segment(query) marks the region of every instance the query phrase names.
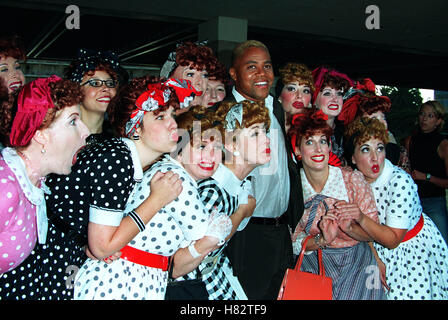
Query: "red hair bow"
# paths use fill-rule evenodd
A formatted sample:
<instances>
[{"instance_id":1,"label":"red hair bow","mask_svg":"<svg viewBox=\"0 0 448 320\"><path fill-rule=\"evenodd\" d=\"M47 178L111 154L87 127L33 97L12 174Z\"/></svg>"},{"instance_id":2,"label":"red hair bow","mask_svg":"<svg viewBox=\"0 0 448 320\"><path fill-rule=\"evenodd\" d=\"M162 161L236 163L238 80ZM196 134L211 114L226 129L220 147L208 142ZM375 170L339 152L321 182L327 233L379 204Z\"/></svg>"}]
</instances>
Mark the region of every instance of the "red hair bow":
<instances>
[{"instance_id":1,"label":"red hair bow","mask_svg":"<svg viewBox=\"0 0 448 320\"><path fill-rule=\"evenodd\" d=\"M338 118L338 120L342 121L344 125L345 126L352 122L355 118L357 114L359 107L361 104L366 98L363 96L359 94L355 94L355 95L346 100L344 103L341 111L337 118Z\"/></svg>"},{"instance_id":2,"label":"red hair bow","mask_svg":"<svg viewBox=\"0 0 448 320\"><path fill-rule=\"evenodd\" d=\"M355 89L367 91L373 93L375 93L375 89L376 87L372 80L370 78L366 78L359 81L357 81L354 87Z\"/></svg>"},{"instance_id":3,"label":"red hair bow","mask_svg":"<svg viewBox=\"0 0 448 320\"><path fill-rule=\"evenodd\" d=\"M342 164L341 161L338 156L331 151L329 153L329 159L328 164L333 166L340 167L341 167Z\"/></svg>"},{"instance_id":4,"label":"red hair bow","mask_svg":"<svg viewBox=\"0 0 448 320\"><path fill-rule=\"evenodd\" d=\"M328 115L324 114L322 110L319 110L317 111L312 114L311 114L310 118L314 120L322 120L327 121L328 119Z\"/></svg>"}]
</instances>

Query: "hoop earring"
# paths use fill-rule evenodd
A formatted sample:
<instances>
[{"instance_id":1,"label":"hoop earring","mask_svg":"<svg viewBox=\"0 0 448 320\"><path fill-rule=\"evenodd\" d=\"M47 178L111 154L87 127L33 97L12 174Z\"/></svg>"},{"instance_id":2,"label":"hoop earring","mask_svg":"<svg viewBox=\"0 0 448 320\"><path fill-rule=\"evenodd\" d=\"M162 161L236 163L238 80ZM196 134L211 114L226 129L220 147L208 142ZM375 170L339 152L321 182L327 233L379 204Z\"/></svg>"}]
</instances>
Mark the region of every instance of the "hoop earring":
<instances>
[{"instance_id":1,"label":"hoop earring","mask_svg":"<svg viewBox=\"0 0 448 320\"><path fill-rule=\"evenodd\" d=\"M133 140L139 140L140 139L139 135L135 134L133 136Z\"/></svg>"}]
</instances>

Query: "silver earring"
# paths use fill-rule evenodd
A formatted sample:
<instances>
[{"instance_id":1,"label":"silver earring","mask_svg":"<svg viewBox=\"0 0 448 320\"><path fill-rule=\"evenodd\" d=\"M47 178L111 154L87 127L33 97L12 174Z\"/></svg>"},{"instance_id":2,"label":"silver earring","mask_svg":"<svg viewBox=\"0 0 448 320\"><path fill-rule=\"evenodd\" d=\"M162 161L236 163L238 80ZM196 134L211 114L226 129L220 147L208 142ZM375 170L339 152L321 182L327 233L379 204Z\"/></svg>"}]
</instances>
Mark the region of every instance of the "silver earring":
<instances>
[{"instance_id":1,"label":"silver earring","mask_svg":"<svg viewBox=\"0 0 448 320\"><path fill-rule=\"evenodd\" d=\"M233 154L235 157L238 156L240 156L240 152L238 151L234 151Z\"/></svg>"},{"instance_id":2,"label":"silver earring","mask_svg":"<svg viewBox=\"0 0 448 320\"><path fill-rule=\"evenodd\" d=\"M46 150L45 149L41 149L41 153L44 154L45 154Z\"/></svg>"},{"instance_id":3,"label":"silver earring","mask_svg":"<svg viewBox=\"0 0 448 320\"><path fill-rule=\"evenodd\" d=\"M139 140L140 139L139 135L135 134L133 136L133 140Z\"/></svg>"}]
</instances>

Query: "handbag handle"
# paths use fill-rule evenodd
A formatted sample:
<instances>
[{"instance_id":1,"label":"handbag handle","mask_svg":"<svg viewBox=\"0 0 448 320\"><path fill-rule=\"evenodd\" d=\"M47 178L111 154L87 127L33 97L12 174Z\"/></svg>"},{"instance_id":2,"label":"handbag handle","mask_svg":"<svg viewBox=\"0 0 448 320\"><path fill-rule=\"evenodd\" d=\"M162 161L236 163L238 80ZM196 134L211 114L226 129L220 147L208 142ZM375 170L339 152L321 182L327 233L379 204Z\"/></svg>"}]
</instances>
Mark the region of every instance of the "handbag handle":
<instances>
[{"instance_id":1,"label":"handbag handle","mask_svg":"<svg viewBox=\"0 0 448 320\"><path fill-rule=\"evenodd\" d=\"M311 235L310 235L306 237L302 244L302 246L298 261L295 269L296 271L300 271L300 270L305 252L306 250L306 245L309 239L314 237ZM325 277L325 272L324 265L322 259L322 250L320 249L317 250L318 257L319 271L319 275L322 275L320 276Z\"/></svg>"}]
</instances>

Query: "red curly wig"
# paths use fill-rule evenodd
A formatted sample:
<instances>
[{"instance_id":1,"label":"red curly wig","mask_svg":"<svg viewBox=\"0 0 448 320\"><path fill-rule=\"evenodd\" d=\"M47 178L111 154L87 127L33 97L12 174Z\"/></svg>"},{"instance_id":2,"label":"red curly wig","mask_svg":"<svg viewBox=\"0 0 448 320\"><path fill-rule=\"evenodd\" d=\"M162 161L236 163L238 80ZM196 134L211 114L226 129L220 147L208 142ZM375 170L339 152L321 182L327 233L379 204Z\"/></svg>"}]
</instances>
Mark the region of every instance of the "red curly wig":
<instances>
[{"instance_id":1,"label":"red curly wig","mask_svg":"<svg viewBox=\"0 0 448 320\"><path fill-rule=\"evenodd\" d=\"M231 81L229 74L225 65L218 61L217 62L214 71L209 73L209 80L218 81L222 82L225 86L230 85Z\"/></svg>"},{"instance_id":2,"label":"red curly wig","mask_svg":"<svg viewBox=\"0 0 448 320\"><path fill-rule=\"evenodd\" d=\"M305 113L299 114L293 118L292 122L287 134L291 141L293 150L300 145L302 139L310 137L319 133L326 136L326 137L329 142L333 133L333 129L327 124L325 116L321 111L317 111L313 108L311 109L307 109Z\"/></svg>"},{"instance_id":3,"label":"red curly wig","mask_svg":"<svg viewBox=\"0 0 448 320\"><path fill-rule=\"evenodd\" d=\"M202 45L198 45L192 42L185 42L176 48L176 64L180 66L188 66L191 64L192 69L201 70L206 70L209 74L213 74L218 65L218 61L211 48L207 46Z\"/></svg>"},{"instance_id":4,"label":"red curly wig","mask_svg":"<svg viewBox=\"0 0 448 320\"><path fill-rule=\"evenodd\" d=\"M3 58L12 57L18 60L26 60L26 54L24 49L17 35L13 36L7 37L0 39L0 58Z\"/></svg>"}]
</instances>

